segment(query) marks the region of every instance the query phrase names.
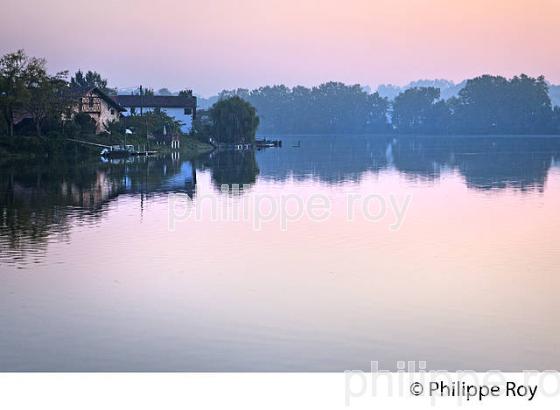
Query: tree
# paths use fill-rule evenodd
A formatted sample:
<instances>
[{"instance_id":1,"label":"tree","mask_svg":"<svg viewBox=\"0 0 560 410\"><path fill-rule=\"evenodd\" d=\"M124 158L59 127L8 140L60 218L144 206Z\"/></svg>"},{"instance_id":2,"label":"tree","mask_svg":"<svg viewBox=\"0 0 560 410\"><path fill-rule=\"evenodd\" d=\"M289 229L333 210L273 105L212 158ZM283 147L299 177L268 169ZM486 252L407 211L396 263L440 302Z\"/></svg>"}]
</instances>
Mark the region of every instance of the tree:
<instances>
[{"instance_id":1,"label":"tree","mask_svg":"<svg viewBox=\"0 0 560 410\"><path fill-rule=\"evenodd\" d=\"M552 104L548 92L548 85L543 76L536 78L531 78L524 74L512 78L509 82L509 91L508 107L509 120L511 132L525 134L550 132L553 127L553 117Z\"/></svg>"},{"instance_id":2,"label":"tree","mask_svg":"<svg viewBox=\"0 0 560 410\"><path fill-rule=\"evenodd\" d=\"M74 115L73 120L74 125L77 127L77 134L82 135L91 135L95 134L96 130L96 124L94 119L87 113L79 112Z\"/></svg>"},{"instance_id":3,"label":"tree","mask_svg":"<svg viewBox=\"0 0 560 410\"><path fill-rule=\"evenodd\" d=\"M167 88L162 88L157 91L157 95L166 96L171 96L174 94Z\"/></svg>"},{"instance_id":4,"label":"tree","mask_svg":"<svg viewBox=\"0 0 560 410\"><path fill-rule=\"evenodd\" d=\"M398 95L393 102L392 123L396 131L407 133L415 132L422 133L428 133L441 132L446 130L446 124L448 120L449 111L444 101L440 101L440 89L432 87L414 87L406 90Z\"/></svg>"},{"instance_id":5,"label":"tree","mask_svg":"<svg viewBox=\"0 0 560 410\"><path fill-rule=\"evenodd\" d=\"M66 97L65 89L67 88L67 84L66 80L67 72L60 72L53 76L48 75L45 66L45 62L40 66L36 66L36 71L32 73L32 78L29 83L28 92L29 90L29 96L24 105L25 111L31 115L36 128L37 136L42 137L42 128L47 120L52 120L55 122L61 122L63 113L68 109L70 103Z\"/></svg>"},{"instance_id":6,"label":"tree","mask_svg":"<svg viewBox=\"0 0 560 410\"><path fill-rule=\"evenodd\" d=\"M147 132L151 134L162 134L164 129L169 133L180 133L182 123L171 117L159 109L153 109L155 110L144 111L142 116L134 114L123 118L118 122L111 124L110 130L123 135L125 134L127 128L133 130L137 136L139 135L145 138Z\"/></svg>"},{"instance_id":7,"label":"tree","mask_svg":"<svg viewBox=\"0 0 560 410\"><path fill-rule=\"evenodd\" d=\"M0 60L0 107L5 121L8 127L9 136L14 136L14 124L16 115L22 111L25 102L29 97L28 87L27 87L30 77L29 73L36 70L37 66L44 65L44 61L34 58L29 58L25 53L23 49L18 51L4 55Z\"/></svg>"},{"instance_id":8,"label":"tree","mask_svg":"<svg viewBox=\"0 0 560 410\"><path fill-rule=\"evenodd\" d=\"M183 90L179 91L178 95L180 96L184 96L191 97L193 96L192 90L188 89Z\"/></svg>"},{"instance_id":9,"label":"tree","mask_svg":"<svg viewBox=\"0 0 560 410\"><path fill-rule=\"evenodd\" d=\"M553 121L552 119L553 125L552 124L553 131L551 131L555 134L560 134L560 108L559 106L555 106L553 112Z\"/></svg>"},{"instance_id":10,"label":"tree","mask_svg":"<svg viewBox=\"0 0 560 410\"><path fill-rule=\"evenodd\" d=\"M151 88L140 88L140 95L149 96L154 96L155 94L154 90Z\"/></svg>"},{"instance_id":11,"label":"tree","mask_svg":"<svg viewBox=\"0 0 560 410\"><path fill-rule=\"evenodd\" d=\"M111 95L116 95L116 90L108 87L108 83L107 79L102 78L100 74L94 71L87 71L85 75L80 69L75 74L70 80L70 88L80 88L84 87L91 88L95 87L99 89L105 93Z\"/></svg>"},{"instance_id":12,"label":"tree","mask_svg":"<svg viewBox=\"0 0 560 410\"><path fill-rule=\"evenodd\" d=\"M224 97L238 96L252 104L256 109L262 121L262 130L269 132L298 133L349 133L384 132L388 131L387 113L388 101L377 93L370 94L359 85L348 85L336 82L328 82L312 88L300 86L289 88L284 85L269 86L263 87L250 91L246 89L223 91L219 96Z\"/></svg>"},{"instance_id":13,"label":"tree","mask_svg":"<svg viewBox=\"0 0 560 410\"><path fill-rule=\"evenodd\" d=\"M223 99L214 104L210 111L210 116L212 124L212 132L214 137L218 142L236 144L254 143L256 133L259 123L259 118L254 107L249 103L239 97L236 96Z\"/></svg>"},{"instance_id":14,"label":"tree","mask_svg":"<svg viewBox=\"0 0 560 410\"><path fill-rule=\"evenodd\" d=\"M552 133L553 127L553 112L546 82L544 77L532 78L523 74L508 80L503 77L486 75L468 80L465 87L459 93L459 97L451 101L450 107L453 113L455 128L461 132L493 134L491 133L510 134Z\"/></svg>"},{"instance_id":15,"label":"tree","mask_svg":"<svg viewBox=\"0 0 560 410\"><path fill-rule=\"evenodd\" d=\"M10 127L13 134L13 126L9 127L7 119L13 117L9 113L7 93L8 85L7 79L2 75L0 75L0 110L1 108L0 117L0 129L4 130L8 133L10 133Z\"/></svg>"},{"instance_id":16,"label":"tree","mask_svg":"<svg viewBox=\"0 0 560 410\"><path fill-rule=\"evenodd\" d=\"M0 106L4 120L7 123L10 137L14 135L14 124L17 116L30 115L35 125L38 135L41 136L41 130L44 123L48 118L55 118L60 121L63 111L68 105L63 94L67 84L65 80L67 73L63 72L50 76L47 72L45 59L28 57L22 49L15 52L7 54L0 59Z\"/></svg>"}]
</instances>

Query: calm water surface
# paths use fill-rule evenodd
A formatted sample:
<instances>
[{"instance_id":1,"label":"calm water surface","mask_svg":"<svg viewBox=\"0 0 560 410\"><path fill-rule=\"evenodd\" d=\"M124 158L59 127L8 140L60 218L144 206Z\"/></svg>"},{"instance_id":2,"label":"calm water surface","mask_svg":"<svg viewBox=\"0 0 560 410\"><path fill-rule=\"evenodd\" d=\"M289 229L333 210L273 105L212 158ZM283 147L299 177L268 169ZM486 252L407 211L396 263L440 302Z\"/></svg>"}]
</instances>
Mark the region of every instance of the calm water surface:
<instances>
[{"instance_id":1,"label":"calm water surface","mask_svg":"<svg viewBox=\"0 0 560 410\"><path fill-rule=\"evenodd\" d=\"M393 138L358 136L284 137L284 148L255 152L219 152L191 161L169 158L131 161L127 163L8 162L0 167L0 371L339 371L347 369L368 369L373 359L383 368L394 369L398 360L426 360L429 369L463 369L486 370L560 369L560 166L560 138L518 137ZM298 197L306 208L313 197L327 204L324 219L299 208ZM403 210L399 225L394 205ZM294 215L286 224L283 215Z\"/></svg>"}]
</instances>

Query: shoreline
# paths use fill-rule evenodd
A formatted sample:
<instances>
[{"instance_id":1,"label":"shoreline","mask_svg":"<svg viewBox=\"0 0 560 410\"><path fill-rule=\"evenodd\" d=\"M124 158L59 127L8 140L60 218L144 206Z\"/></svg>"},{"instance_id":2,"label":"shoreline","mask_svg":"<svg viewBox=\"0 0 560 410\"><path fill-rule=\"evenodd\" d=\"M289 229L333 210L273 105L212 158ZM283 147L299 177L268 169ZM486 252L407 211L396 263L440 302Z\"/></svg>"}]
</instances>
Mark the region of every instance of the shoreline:
<instances>
[{"instance_id":1,"label":"shoreline","mask_svg":"<svg viewBox=\"0 0 560 410\"><path fill-rule=\"evenodd\" d=\"M100 149L97 147L82 145L78 143L69 141L65 138L56 138L29 136L0 136L0 165L13 161L19 161L45 159L52 157L66 157L92 159L99 156ZM159 155L166 155L177 152L189 159L211 152L214 148L212 145L204 143L188 136L183 136L181 142L181 148L173 151L169 145L160 145L150 146L150 148L155 149ZM84 139L94 143L111 144L115 144L115 141L106 141L105 138L98 136L87 136ZM137 146L141 146L136 138L126 142Z\"/></svg>"}]
</instances>

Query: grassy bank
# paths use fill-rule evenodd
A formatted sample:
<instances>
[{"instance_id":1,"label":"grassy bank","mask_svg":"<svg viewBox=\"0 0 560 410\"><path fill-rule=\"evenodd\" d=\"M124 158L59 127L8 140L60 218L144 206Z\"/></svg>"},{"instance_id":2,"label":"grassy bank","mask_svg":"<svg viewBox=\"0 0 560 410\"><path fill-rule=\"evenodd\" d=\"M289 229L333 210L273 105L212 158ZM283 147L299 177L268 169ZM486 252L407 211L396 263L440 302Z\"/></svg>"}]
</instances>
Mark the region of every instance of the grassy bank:
<instances>
[{"instance_id":1,"label":"grassy bank","mask_svg":"<svg viewBox=\"0 0 560 410\"><path fill-rule=\"evenodd\" d=\"M132 145L138 150L152 150L164 155L173 152L170 145L162 144L158 144L152 141L148 141L143 137L132 135L128 135L126 138L121 135L112 136L114 135L100 134L102 135L90 135L78 139L104 145L121 145L125 144ZM181 137L180 153L185 156L191 157L209 152L214 148L210 145L199 141L189 136L185 135ZM96 147L91 147L96 154L99 154L100 148Z\"/></svg>"},{"instance_id":2,"label":"grassy bank","mask_svg":"<svg viewBox=\"0 0 560 410\"><path fill-rule=\"evenodd\" d=\"M69 140L65 137L56 135L47 137L27 136L0 136L0 163L10 160L22 160L63 156L74 156L86 158L99 156L101 148L95 146L82 144ZM185 157L190 158L209 152L214 148L210 145L187 136L182 136L180 153ZM76 139L104 145L115 145L124 144L124 137L107 135L92 135L75 136ZM126 144L131 144L140 149L144 149L146 143L145 139L129 135L126 139ZM157 145L153 142L148 145L150 150L154 150L163 155L172 153L170 145Z\"/></svg>"},{"instance_id":3,"label":"grassy bank","mask_svg":"<svg viewBox=\"0 0 560 410\"><path fill-rule=\"evenodd\" d=\"M181 142L181 153L186 156L190 158L196 157L196 156L210 152L215 148L212 145L202 142L190 137L184 136Z\"/></svg>"},{"instance_id":4,"label":"grassy bank","mask_svg":"<svg viewBox=\"0 0 560 410\"><path fill-rule=\"evenodd\" d=\"M79 155L86 155L89 153L80 151L76 152L75 147L70 146L64 137L58 136L48 137L26 136L0 136L0 162L4 162L10 160L30 160L40 158L46 158L59 155L67 155L75 153Z\"/></svg>"}]
</instances>

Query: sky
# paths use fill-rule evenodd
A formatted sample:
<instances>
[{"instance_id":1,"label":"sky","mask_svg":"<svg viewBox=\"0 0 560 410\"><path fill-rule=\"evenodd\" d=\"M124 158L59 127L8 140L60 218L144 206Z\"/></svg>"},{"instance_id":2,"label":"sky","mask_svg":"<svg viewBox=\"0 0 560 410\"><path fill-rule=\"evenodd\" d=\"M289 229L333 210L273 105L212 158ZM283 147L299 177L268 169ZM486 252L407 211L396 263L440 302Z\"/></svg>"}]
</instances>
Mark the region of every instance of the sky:
<instances>
[{"instance_id":1,"label":"sky","mask_svg":"<svg viewBox=\"0 0 560 410\"><path fill-rule=\"evenodd\" d=\"M551 82L560 84L560 0L226 0L2 0L2 23L0 27L0 54L22 48L29 54L47 58L50 71L69 70L94 70L109 78L109 85L124 88L142 84L156 89L164 87L174 90L189 88L199 95L209 96L223 89L248 88L276 84L312 86L327 81L358 83L375 88L380 84L390 83L400 85L419 79L445 78L456 82L482 74L497 74L509 77L523 72L534 76L543 74Z\"/></svg>"}]
</instances>

